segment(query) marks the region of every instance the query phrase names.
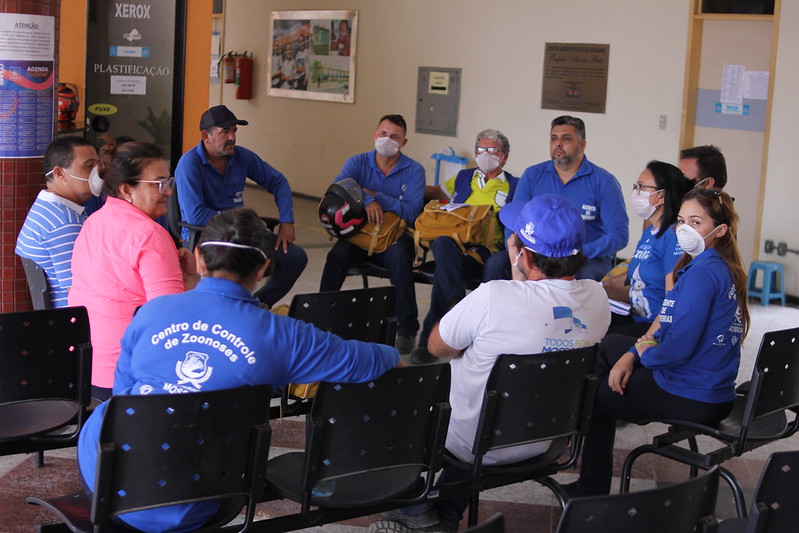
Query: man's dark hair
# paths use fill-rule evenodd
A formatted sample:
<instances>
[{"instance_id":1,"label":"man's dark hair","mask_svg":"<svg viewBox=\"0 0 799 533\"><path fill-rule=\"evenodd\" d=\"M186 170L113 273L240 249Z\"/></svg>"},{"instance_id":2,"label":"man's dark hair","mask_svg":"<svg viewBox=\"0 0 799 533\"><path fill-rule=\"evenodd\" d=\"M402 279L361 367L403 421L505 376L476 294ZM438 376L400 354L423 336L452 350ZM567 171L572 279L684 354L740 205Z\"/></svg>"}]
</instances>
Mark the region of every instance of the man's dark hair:
<instances>
[{"instance_id":1,"label":"man's dark hair","mask_svg":"<svg viewBox=\"0 0 799 533\"><path fill-rule=\"evenodd\" d=\"M582 252L574 255L563 257L549 257L535 252L524 246L523 242L518 235L514 233L515 243L517 247L525 248L530 254L534 265L549 279L561 278L571 276L575 276L580 269L587 263L587 259Z\"/></svg>"},{"instance_id":2,"label":"man's dark hair","mask_svg":"<svg viewBox=\"0 0 799 533\"><path fill-rule=\"evenodd\" d=\"M56 165L65 168L70 166L74 160L75 155L74 151L74 147L79 146L89 146L94 148L91 142L82 137L74 136L65 136L56 139L50 143L45 152L43 160L44 172L49 173ZM53 179L53 174L47 174L46 178L48 182Z\"/></svg>"},{"instance_id":3,"label":"man's dark hair","mask_svg":"<svg viewBox=\"0 0 799 533\"><path fill-rule=\"evenodd\" d=\"M575 127L578 136L580 140L586 139L586 134L584 121L582 119L572 116L568 115L564 115L554 118L551 124L551 129L556 126L563 125L570 125Z\"/></svg>"},{"instance_id":4,"label":"man's dark hair","mask_svg":"<svg viewBox=\"0 0 799 533\"><path fill-rule=\"evenodd\" d=\"M530 251L533 262L536 266L547 278L552 279L570 276L575 276L580 269L585 265L587 261L585 256L581 252L576 255L561 257L549 257Z\"/></svg>"},{"instance_id":5,"label":"man's dark hair","mask_svg":"<svg viewBox=\"0 0 799 533\"><path fill-rule=\"evenodd\" d=\"M407 135L407 125L405 120L403 116L398 114L389 114L379 118L378 125L386 120L392 123L397 126L401 127L403 131L403 135Z\"/></svg>"},{"instance_id":6,"label":"man's dark hair","mask_svg":"<svg viewBox=\"0 0 799 533\"><path fill-rule=\"evenodd\" d=\"M708 177L713 177L715 182L715 188L721 189L725 187L727 182L727 171L725 158L719 148L713 145L705 145L684 149L680 153L680 159L696 159L699 174L697 177L697 182Z\"/></svg>"}]
</instances>

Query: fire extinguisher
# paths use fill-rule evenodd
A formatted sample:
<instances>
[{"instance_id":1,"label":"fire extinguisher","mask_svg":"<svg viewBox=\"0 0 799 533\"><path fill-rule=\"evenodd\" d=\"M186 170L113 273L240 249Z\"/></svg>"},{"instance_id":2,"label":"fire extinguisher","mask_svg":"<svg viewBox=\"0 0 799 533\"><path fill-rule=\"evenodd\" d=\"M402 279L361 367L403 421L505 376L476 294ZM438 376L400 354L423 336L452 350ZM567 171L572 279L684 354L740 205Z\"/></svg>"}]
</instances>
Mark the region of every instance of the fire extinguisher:
<instances>
[{"instance_id":1,"label":"fire extinguisher","mask_svg":"<svg viewBox=\"0 0 799 533\"><path fill-rule=\"evenodd\" d=\"M235 53L231 52L227 52L220 60L221 70L221 78L224 83L234 83L236 79L235 74Z\"/></svg>"},{"instance_id":2,"label":"fire extinguisher","mask_svg":"<svg viewBox=\"0 0 799 533\"><path fill-rule=\"evenodd\" d=\"M252 99L252 80L253 60L251 56L248 56L246 51L241 55L235 57L235 80L236 88L235 99Z\"/></svg>"}]
</instances>

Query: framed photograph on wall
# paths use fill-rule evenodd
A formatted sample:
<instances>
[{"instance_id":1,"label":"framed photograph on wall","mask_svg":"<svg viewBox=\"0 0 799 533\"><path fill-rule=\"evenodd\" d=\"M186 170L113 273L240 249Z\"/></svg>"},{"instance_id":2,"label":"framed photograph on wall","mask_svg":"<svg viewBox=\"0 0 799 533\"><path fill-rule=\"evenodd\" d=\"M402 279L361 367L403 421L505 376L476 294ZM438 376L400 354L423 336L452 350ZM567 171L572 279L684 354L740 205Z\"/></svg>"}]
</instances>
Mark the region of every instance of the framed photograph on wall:
<instances>
[{"instance_id":1,"label":"framed photograph on wall","mask_svg":"<svg viewBox=\"0 0 799 533\"><path fill-rule=\"evenodd\" d=\"M270 77L267 94L273 96L350 103L354 102L356 45L358 10L332 10L328 11L273 11L270 16L271 28L269 62Z\"/></svg>"}]
</instances>

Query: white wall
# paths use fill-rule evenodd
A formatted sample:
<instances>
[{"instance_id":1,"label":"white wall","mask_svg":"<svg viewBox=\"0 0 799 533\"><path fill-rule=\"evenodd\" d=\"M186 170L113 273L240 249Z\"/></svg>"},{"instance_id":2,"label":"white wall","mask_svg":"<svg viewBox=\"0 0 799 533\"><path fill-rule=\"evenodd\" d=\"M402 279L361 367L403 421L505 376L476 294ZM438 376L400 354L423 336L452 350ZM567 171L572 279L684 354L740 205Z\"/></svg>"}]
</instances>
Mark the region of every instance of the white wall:
<instances>
[{"instance_id":1,"label":"white wall","mask_svg":"<svg viewBox=\"0 0 799 533\"><path fill-rule=\"evenodd\" d=\"M796 59L799 48L799 34L794 30L799 20L799 3L789 0L783 0L782 4L772 113L766 183L761 221L761 239L758 245L761 260L778 261L786 267L786 289L789 294L799 295L799 256L792 254L781 257L763 252L763 242L768 239L786 242L791 249L799 250L799 180L799 164L797 160L797 125L799 121L799 107L796 100L799 89L799 64Z\"/></svg>"},{"instance_id":2,"label":"white wall","mask_svg":"<svg viewBox=\"0 0 799 533\"><path fill-rule=\"evenodd\" d=\"M402 113L410 125L405 153L421 162L428 170L428 183L433 181L434 164L429 155L451 145L459 155L470 157L475 133L488 126L502 130L510 139L512 149L507 169L519 176L526 167L547 158L549 121L562 112L540 109L544 42L609 43L610 63L606 114L579 113L587 124L588 158L617 175L625 192L649 159L677 160L690 0L616 0L607 3L594 0L565 0L554 3L531 0L502 0L494 3L475 0L403 0L399 2L352 0L346 4L322 0L303 2L301 6L291 0L226 0L226 50L254 51L256 68L253 100L234 100L233 85L225 85L222 102L252 123L240 129L239 143L254 150L288 176L295 191L319 196L349 155L371 149L371 134L381 114ZM355 104L345 104L266 97L269 11L305 9L359 9ZM799 65L795 62L799 35L789 30L799 18L799 3L784 1L782 9L781 32L762 232L763 239L785 240L793 248L799 248L799 239L790 240L799 225L799 210L792 204L799 195L792 172L797 167L790 155L799 121L799 109L792 103L799 80ZM463 69L458 137L413 133L418 66L457 67ZM799 294L799 263L794 255L783 258L764 256L787 264L789 293ZM640 233L640 222L632 217L631 244L623 253L629 254ZM668 116L668 128L658 130L658 116ZM741 221L753 233L756 220Z\"/></svg>"},{"instance_id":3,"label":"white wall","mask_svg":"<svg viewBox=\"0 0 799 533\"><path fill-rule=\"evenodd\" d=\"M519 176L527 166L547 159L549 121L563 112L540 109L544 42L608 43L611 49L606 114L579 114L587 123L588 158L616 174L626 191L649 159L677 160L689 0L615 0L611 2L573 0L551 3L526 0L504 0L494 3L475 0L404 0L400 2L353 0L346 4L326 1L303 2L302 9L359 9L359 23L355 104L331 103L266 96L269 11L299 9L293 0L226 0L225 50L254 51L257 70L252 101L234 100L232 84L224 87L223 102L252 124L240 129L240 144L253 149L288 176L295 191L320 196L349 155L371 149L371 134L381 114L402 113L411 127L405 153L421 162L428 169L428 183L434 179L434 162L429 156L451 145L459 155L471 156L475 133L486 127L498 128L509 137L512 149L507 169ZM413 133L418 66L461 67L462 85L457 138ZM658 116L668 115L668 129L658 130ZM637 241L641 224L634 220L631 236Z\"/></svg>"}]
</instances>

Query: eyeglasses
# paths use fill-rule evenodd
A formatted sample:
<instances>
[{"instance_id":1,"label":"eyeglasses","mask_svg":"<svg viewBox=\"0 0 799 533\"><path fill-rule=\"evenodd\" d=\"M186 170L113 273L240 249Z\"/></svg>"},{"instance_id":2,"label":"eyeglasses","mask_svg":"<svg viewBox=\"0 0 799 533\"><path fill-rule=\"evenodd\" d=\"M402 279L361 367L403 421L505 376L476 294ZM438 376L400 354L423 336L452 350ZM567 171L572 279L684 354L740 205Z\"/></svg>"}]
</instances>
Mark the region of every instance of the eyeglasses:
<instances>
[{"instance_id":1,"label":"eyeglasses","mask_svg":"<svg viewBox=\"0 0 799 533\"><path fill-rule=\"evenodd\" d=\"M487 152L491 154L495 154L503 151L499 148L493 147L486 147L476 146L475 149L475 153L477 154L481 154Z\"/></svg>"},{"instance_id":2,"label":"eyeglasses","mask_svg":"<svg viewBox=\"0 0 799 533\"><path fill-rule=\"evenodd\" d=\"M158 192L162 195L169 191L172 191L174 184L175 177L171 177L167 178L162 178L155 180L137 180L138 183L143 183L158 184Z\"/></svg>"},{"instance_id":3,"label":"eyeglasses","mask_svg":"<svg viewBox=\"0 0 799 533\"><path fill-rule=\"evenodd\" d=\"M652 186L644 184L640 182L635 182L632 187L635 192L641 192L645 189L659 190L657 186Z\"/></svg>"}]
</instances>

